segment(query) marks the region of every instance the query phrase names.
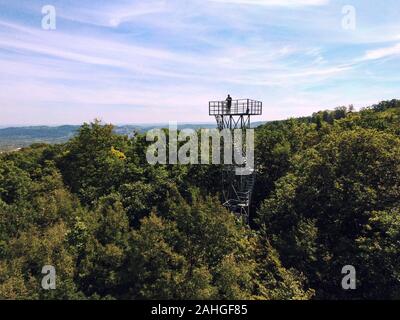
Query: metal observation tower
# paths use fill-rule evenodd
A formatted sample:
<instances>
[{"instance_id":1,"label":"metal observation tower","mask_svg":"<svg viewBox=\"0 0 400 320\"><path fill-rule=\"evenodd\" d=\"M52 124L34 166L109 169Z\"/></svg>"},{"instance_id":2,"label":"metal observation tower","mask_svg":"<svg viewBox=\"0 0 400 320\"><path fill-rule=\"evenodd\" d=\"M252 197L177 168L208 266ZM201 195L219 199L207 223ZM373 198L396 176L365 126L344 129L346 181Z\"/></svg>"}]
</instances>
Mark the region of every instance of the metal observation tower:
<instances>
[{"instance_id":1,"label":"metal observation tower","mask_svg":"<svg viewBox=\"0 0 400 320\"><path fill-rule=\"evenodd\" d=\"M250 175L236 175L237 164L223 164L221 169L224 204L222 204L238 217L243 219L245 223L249 223L251 198L255 180L256 173L254 169L250 171ZM262 102L248 99L243 99L239 100L232 100L230 104L228 101L213 101L209 102L209 115L215 117L219 130L230 129L233 136L233 130L238 129L242 129L244 133L246 129L250 129L251 125L250 119L252 115L262 115ZM242 155L246 157L246 145L242 144Z\"/></svg>"}]
</instances>

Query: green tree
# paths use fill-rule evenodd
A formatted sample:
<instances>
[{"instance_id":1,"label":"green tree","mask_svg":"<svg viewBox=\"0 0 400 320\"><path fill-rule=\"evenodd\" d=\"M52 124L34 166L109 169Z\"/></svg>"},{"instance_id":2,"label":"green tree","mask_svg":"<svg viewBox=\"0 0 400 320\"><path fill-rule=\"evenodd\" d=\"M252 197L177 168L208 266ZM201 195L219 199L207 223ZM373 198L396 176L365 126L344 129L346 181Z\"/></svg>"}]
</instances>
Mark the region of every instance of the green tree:
<instances>
[{"instance_id":1,"label":"green tree","mask_svg":"<svg viewBox=\"0 0 400 320\"><path fill-rule=\"evenodd\" d=\"M80 129L78 135L66 144L63 156L59 159L58 164L63 175L65 181L74 193L78 194L83 203L92 205L97 199L116 190L116 188L124 178L126 157L124 153L128 147L128 138L113 133L114 127L111 125L102 125L99 121L89 124L84 124Z\"/></svg>"},{"instance_id":2,"label":"green tree","mask_svg":"<svg viewBox=\"0 0 400 320\"><path fill-rule=\"evenodd\" d=\"M375 269L386 270L388 279L397 275L396 259L386 259L371 269L369 273L361 274L362 285L356 292L346 293L340 288L341 268L349 264L361 269L375 254L374 249L367 253L359 248L359 239L364 239L367 226L372 227L368 221L379 213L391 212L399 207L400 157L400 139L395 136L374 130L359 129L354 131L336 132L325 137L322 142L315 147L293 157L291 172L277 182L275 192L265 201L259 213L259 222L265 230L265 235L278 250L286 266L297 268L306 274L312 287L316 289L318 297L364 297L389 298L398 290L397 286L386 287L385 296L376 286L372 275ZM370 233L375 234L376 230L372 229Z\"/></svg>"}]
</instances>

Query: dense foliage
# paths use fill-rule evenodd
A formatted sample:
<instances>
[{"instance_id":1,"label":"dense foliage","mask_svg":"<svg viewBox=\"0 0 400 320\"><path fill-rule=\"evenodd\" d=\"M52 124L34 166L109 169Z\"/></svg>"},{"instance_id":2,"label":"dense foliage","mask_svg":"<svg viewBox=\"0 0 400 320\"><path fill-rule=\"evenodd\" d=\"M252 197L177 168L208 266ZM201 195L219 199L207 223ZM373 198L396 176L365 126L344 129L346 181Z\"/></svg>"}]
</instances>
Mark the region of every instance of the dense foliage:
<instances>
[{"instance_id":1,"label":"dense foliage","mask_svg":"<svg viewBox=\"0 0 400 320\"><path fill-rule=\"evenodd\" d=\"M392 100L355 113L351 107L316 113L312 117L268 123L256 129L257 179L254 196L251 228L244 225L221 206L218 168L214 166L186 165L149 165L146 160L147 141L142 133L131 137L115 133L113 126L96 122L83 125L76 136L65 144L55 145L36 144L18 151L0 155L0 298L7 299L303 299L400 298L400 117L400 101ZM357 291L344 291L341 286L341 268L346 265L354 265L357 271ZM43 265L53 265L57 272L57 290L43 290L41 286Z\"/></svg>"}]
</instances>

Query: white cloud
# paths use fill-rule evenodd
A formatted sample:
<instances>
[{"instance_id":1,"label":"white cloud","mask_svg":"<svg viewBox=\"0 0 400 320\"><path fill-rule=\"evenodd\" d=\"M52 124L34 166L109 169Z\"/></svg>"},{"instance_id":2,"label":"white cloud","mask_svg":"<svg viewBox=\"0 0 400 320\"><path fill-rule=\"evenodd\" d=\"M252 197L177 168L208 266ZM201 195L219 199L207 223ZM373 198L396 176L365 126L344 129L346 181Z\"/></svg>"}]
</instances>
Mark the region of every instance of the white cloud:
<instances>
[{"instance_id":1,"label":"white cloud","mask_svg":"<svg viewBox=\"0 0 400 320\"><path fill-rule=\"evenodd\" d=\"M224 3L228 3L246 5L251 5L270 6L293 7L312 6L316 6L327 5L329 2L329 0L208 0L210 1Z\"/></svg>"},{"instance_id":2,"label":"white cloud","mask_svg":"<svg viewBox=\"0 0 400 320\"><path fill-rule=\"evenodd\" d=\"M117 28L122 24L139 18L145 16L164 12L168 10L167 2L164 0L150 0L152 1L140 2L118 2L107 5L100 9L97 8L90 5L84 8L80 7L77 8L69 6L64 10L60 12L59 16L65 19L68 19L72 21L87 23L95 25Z\"/></svg>"},{"instance_id":3,"label":"white cloud","mask_svg":"<svg viewBox=\"0 0 400 320\"><path fill-rule=\"evenodd\" d=\"M347 70L349 67L337 66L313 66L315 58L311 56L295 68L288 67L285 61L290 55L301 55L310 51L309 47L305 49L285 45L257 42L252 46L224 44L219 48L209 52L206 56L194 53L181 53L168 50L142 46L134 43L125 44L108 37L103 37L71 34L62 32L50 33L0 21L0 25L3 25L12 30L18 35L0 31L0 43L3 48L29 53L39 54L50 57L93 66L98 68L96 72L100 73L103 68L112 67L131 74L137 74L144 78L158 80L168 78L173 78L177 81L188 81L208 83L221 82L219 83L265 86L289 85L315 81L317 77L325 78ZM60 62L59 66L66 65L65 61Z\"/></svg>"},{"instance_id":4,"label":"white cloud","mask_svg":"<svg viewBox=\"0 0 400 320\"><path fill-rule=\"evenodd\" d=\"M110 14L109 21L110 26L114 27L118 27L121 23L127 22L139 16L143 16L163 12L166 10L167 6L165 1L160 1L148 3L147 4L147 0L146 3L143 2L135 5L135 6L124 7L116 10Z\"/></svg>"},{"instance_id":5,"label":"white cloud","mask_svg":"<svg viewBox=\"0 0 400 320\"><path fill-rule=\"evenodd\" d=\"M394 46L376 49L368 51L366 53L362 60L375 60L384 58L397 55L400 55L400 43L399 43L395 45Z\"/></svg>"}]
</instances>

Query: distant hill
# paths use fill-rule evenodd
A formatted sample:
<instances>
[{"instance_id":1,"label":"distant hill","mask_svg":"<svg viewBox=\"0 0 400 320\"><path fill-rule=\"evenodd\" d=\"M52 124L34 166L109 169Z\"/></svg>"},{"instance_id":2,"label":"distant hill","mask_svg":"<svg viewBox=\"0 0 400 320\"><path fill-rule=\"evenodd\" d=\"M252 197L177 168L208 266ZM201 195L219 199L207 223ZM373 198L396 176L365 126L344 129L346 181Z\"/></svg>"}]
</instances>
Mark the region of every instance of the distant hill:
<instances>
[{"instance_id":1,"label":"distant hill","mask_svg":"<svg viewBox=\"0 0 400 320\"><path fill-rule=\"evenodd\" d=\"M51 127L45 126L14 127L0 129L0 150L12 150L28 146L34 143L47 143L51 144L56 143L61 143L66 141L70 139L76 132L80 126L66 125L64 126Z\"/></svg>"},{"instance_id":2,"label":"distant hill","mask_svg":"<svg viewBox=\"0 0 400 320\"><path fill-rule=\"evenodd\" d=\"M75 125L64 125L62 126L36 126L16 127L0 128L0 151L10 151L29 146L35 143L45 143L49 144L64 143L73 137L81 126ZM155 128L167 128L169 124L139 124L137 125L124 125L115 127L115 133L123 135L128 135L135 131L142 133ZM182 124L178 124L178 129L185 129L215 128L217 126L211 123L207 124L202 124L184 123ZM265 122L254 122L253 128L262 124Z\"/></svg>"}]
</instances>

